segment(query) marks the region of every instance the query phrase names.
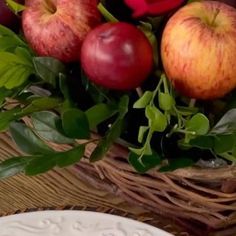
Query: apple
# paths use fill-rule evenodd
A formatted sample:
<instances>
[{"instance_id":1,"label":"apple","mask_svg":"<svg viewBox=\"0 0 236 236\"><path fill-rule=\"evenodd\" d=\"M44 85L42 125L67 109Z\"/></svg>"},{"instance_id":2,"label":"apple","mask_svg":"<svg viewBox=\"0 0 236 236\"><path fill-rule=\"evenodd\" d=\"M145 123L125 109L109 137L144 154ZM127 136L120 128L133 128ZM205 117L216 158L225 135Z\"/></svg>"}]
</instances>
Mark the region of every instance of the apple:
<instances>
[{"instance_id":1,"label":"apple","mask_svg":"<svg viewBox=\"0 0 236 236\"><path fill-rule=\"evenodd\" d=\"M193 98L205 100L218 98L222 97L231 91L236 88L236 68L235 64L236 60L236 10L232 7L223 3L215 1L204 1L200 2L195 2L186 5L180 9L170 18L165 27L162 35L161 46L161 55L164 69L167 76L177 90L184 95Z\"/></svg>"},{"instance_id":2,"label":"apple","mask_svg":"<svg viewBox=\"0 0 236 236\"><path fill-rule=\"evenodd\" d=\"M0 24L10 28L13 29L17 29L17 28L19 25L19 18L11 11L7 5L5 0L0 0ZM19 0L15 2L23 3L24 2Z\"/></svg>"},{"instance_id":3,"label":"apple","mask_svg":"<svg viewBox=\"0 0 236 236\"><path fill-rule=\"evenodd\" d=\"M23 11L22 18L22 25L25 38L34 51L41 56L48 56L56 58L64 62L69 62L78 61L80 57L80 53L82 42L89 31L101 22L101 16L97 8L98 0L25 0L26 9Z\"/></svg>"},{"instance_id":4,"label":"apple","mask_svg":"<svg viewBox=\"0 0 236 236\"><path fill-rule=\"evenodd\" d=\"M129 90L137 87L147 78L151 71L153 66L153 56L152 47L144 33L132 24L121 22L116 23L106 23L95 28L88 34L82 46L81 55L81 61L82 67L90 80L96 84L100 85L109 89L122 90Z\"/></svg>"},{"instance_id":5,"label":"apple","mask_svg":"<svg viewBox=\"0 0 236 236\"><path fill-rule=\"evenodd\" d=\"M218 1L232 6L236 8L236 0L217 0ZM215 0L211 0L214 1L215 1Z\"/></svg>"}]
</instances>

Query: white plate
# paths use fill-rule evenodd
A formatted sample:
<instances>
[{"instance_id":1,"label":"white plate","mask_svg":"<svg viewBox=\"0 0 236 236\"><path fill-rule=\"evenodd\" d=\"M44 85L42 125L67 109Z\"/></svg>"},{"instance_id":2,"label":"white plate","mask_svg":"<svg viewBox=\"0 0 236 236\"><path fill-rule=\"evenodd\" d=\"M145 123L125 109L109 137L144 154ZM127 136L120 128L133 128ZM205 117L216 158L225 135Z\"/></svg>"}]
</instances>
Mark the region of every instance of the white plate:
<instances>
[{"instance_id":1,"label":"white plate","mask_svg":"<svg viewBox=\"0 0 236 236\"><path fill-rule=\"evenodd\" d=\"M0 218L0 236L174 236L159 229L140 222L117 216L93 212L81 211L44 211L40 212L26 213L10 216Z\"/></svg>"}]
</instances>

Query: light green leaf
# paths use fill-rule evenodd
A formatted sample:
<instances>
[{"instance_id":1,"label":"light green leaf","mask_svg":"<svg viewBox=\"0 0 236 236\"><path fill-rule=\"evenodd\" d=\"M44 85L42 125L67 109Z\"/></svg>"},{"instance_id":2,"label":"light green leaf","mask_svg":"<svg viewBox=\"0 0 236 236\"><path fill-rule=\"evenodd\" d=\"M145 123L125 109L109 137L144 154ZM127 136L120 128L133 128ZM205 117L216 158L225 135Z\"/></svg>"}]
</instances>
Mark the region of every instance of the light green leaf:
<instances>
[{"instance_id":1,"label":"light green leaf","mask_svg":"<svg viewBox=\"0 0 236 236\"><path fill-rule=\"evenodd\" d=\"M186 122L186 128L189 132L190 131L196 132L196 135L202 135L206 134L209 130L210 127L208 118L203 114L201 113L197 113L197 114L193 116L190 120Z\"/></svg>"},{"instance_id":2,"label":"light green leaf","mask_svg":"<svg viewBox=\"0 0 236 236\"><path fill-rule=\"evenodd\" d=\"M22 109L19 107L17 107L8 111L1 111L0 114L0 131L5 131L8 127L11 121L15 120L17 118L16 114Z\"/></svg>"},{"instance_id":3,"label":"light green leaf","mask_svg":"<svg viewBox=\"0 0 236 236\"><path fill-rule=\"evenodd\" d=\"M26 7L23 5L12 0L6 0L6 2L10 9L16 14L24 10L25 10Z\"/></svg>"},{"instance_id":4,"label":"light green leaf","mask_svg":"<svg viewBox=\"0 0 236 236\"><path fill-rule=\"evenodd\" d=\"M155 107L153 106L148 105L145 110L145 114L149 121L149 125L152 131L162 132L166 129L167 125L167 119L165 115Z\"/></svg>"},{"instance_id":5,"label":"light green leaf","mask_svg":"<svg viewBox=\"0 0 236 236\"><path fill-rule=\"evenodd\" d=\"M141 98L140 98L134 103L133 108L137 109L144 108L149 104L153 96L153 92L149 91L145 91L145 92Z\"/></svg>"},{"instance_id":6,"label":"light green leaf","mask_svg":"<svg viewBox=\"0 0 236 236\"><path fill-rule=\"evenodd\" d=\"M138 142L141 143L142 143L145 133L148 131L149 127L147 126L140 126L138 136Z\"/></svg>"},{"instance_id":7,"label":"light green leaf","mask_svg":"<svg viewBox=\"0 0 236 236\"><path fill-rule=\"evenodd\" d=\"M171 110L175 104L175 101L171 95L167 93L159 92L158 97L159 105L162 110L167 111Z\"/></svg>"}]
</instances>

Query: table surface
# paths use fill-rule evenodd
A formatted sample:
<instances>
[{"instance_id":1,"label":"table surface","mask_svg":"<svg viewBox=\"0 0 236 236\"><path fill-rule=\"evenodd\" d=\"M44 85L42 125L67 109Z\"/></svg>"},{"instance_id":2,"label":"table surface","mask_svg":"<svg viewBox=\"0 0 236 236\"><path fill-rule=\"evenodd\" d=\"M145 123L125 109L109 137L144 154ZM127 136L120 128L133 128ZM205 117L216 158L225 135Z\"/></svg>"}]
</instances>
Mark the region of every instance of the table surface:
<instances>
[{"instance_id":1,"label":"table surface","mask_svg":"<svg viewBox=\"0 0 236 236\"><path fill-rule=\"evenodd\" d=\"M15 214L25 212L44 210L69 210L87 210L114 214L131 218L150 224L171 233L176 236L194 236L192 233L190 234L186 232L182 226L176 220L167 218L161 215L155 214L139 206L132 205L121 198L113 195L103 190L99 190L82 181L78 175L78 171L72 165L72 167L61 169L56 169L45 174L32 177L28 177L22 174L6 179L0 181L0 216ZM7 133L0 133L0 160L6 159L9 157L22 155ZM235 236L236 226L234 228L212 233L211 236Z\"/></svg>"}]
</instances>

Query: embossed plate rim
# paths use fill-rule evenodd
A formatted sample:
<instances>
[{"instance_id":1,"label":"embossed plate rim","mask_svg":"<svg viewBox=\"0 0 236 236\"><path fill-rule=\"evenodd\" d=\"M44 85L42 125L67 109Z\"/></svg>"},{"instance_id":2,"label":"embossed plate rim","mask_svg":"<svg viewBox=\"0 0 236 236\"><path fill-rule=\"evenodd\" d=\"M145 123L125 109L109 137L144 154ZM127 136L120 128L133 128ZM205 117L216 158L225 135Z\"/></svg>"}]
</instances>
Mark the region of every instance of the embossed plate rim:
<instances>
[{"instance_id":1,"label":"embossed plate rim","mask_svg":"<svg viewBox=\"0 0 236 236\"><path fill-rule=\"evenodd\" d=\"M67 236L100 236L104 235L123 236L173 236L173 235L163 230L147 224L131 219L125 217L91 211L71 210L51 210L47 211L43 211L23 213L15 215L0 217L0 236L12 236L13 231L15 236L42 236L40 235L49 236L62 236L66 233ZM93 224L89 222L94 222Z\"/></svg>"}]
</instances>

